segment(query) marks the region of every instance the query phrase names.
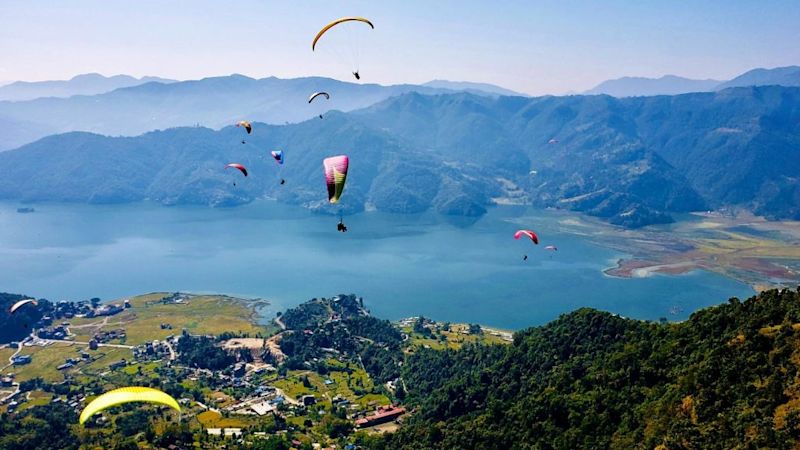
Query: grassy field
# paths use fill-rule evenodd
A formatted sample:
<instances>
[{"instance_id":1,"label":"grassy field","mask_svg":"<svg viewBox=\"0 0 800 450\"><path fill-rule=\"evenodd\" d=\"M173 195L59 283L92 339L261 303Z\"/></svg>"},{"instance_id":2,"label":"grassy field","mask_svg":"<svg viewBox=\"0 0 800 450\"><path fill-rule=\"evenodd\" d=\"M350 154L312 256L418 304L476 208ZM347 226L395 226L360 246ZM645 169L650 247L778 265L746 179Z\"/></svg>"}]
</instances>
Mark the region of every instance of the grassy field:
<instances>
[{"instance_id":1,"label":"grassy field","mask_svg":"<svg viewBox=\"0 0 800 450\"><path fill-rule=\"evenodd\" d=\"M132 323L125 326L128 344L135 345L156 339L162 340L168 335L180 333L183 328L194 334L219 334L226 331L254 334L267 332L264 328L253 323L253 311L243 301L223 296L200 296L192 297L186 304L173 304L147 303L153 301L153 295L131 298L132 311L136 316L136 320ZM173 330L162 330L159 325L163 322L172 325Z\"/></svg>"},{"instance_id":2,"label":"grassy field","mask_svg":"<svg viewBox=\"0 0 800 450\"><path fill-rule=\"evenodd\" d=\"M48 404L53 399L53 394L40 391L32 391L28 393L28 400L21 405L18 409L18 411L22 411L29 408L36 406L40 406Z\"/></svg>"},{"instance_id":3,"label":"grassy field","mask_svg":"<svg viewBox=\"0 0 800 450\"><path fill-rule=\"evenodd\" d=\"M284 393L296 401L302 396L312 394L317 397L317 401L325 404L329 407L333 398L339 396L348 399L353 403L365 406L371 402L383 405L390 403L390 399L381 394L368 394L374 388L374 384L363 369L353 367L353 372L349 374L344 371L332 371L325 376L309 371L290 371L285 379L281 379L271 383L285 392ZM310 387L306 387L302 380L307 376ZM332 380L332 384L325 384L326 379ZM355 392L362 392L361 396Z\"/></svg>"},{"instance_id":4,"label":"grassy field","mask_svg":"<svg viewBox=\"0 0 800 450\"><path fill-rule=\"evenodd\" d=\"M427 337L419 333L414 333L411 327L406 327L401 330L409 335L410 341L409 348L414 349L428 347L437 350L441 350L446 348L453 349L457 349L466 344L471 343L496 344L508 344L509 342L486 331L481 334L467 334L468 325L464 324L450 324L450 331L438 330L431 337ZM444 335L444 341L439 337Z\"/></svg>"},{"instance_id":5,"label":"grassy field","mask_svg":"<svg viewBox=\"0 0 800 450\"><path fill-rule=\"evenodd\" d=\"M93 358L97 358L90 363L79 365L83 373L90 374L98 374L103 372L109 370L109 365L122 359L126 359L127 361L131 361L133 357L132 351L124 348L101 347L96 351L89 351Z\"/></svg>"},{"instance_id":6,"label":"grassy field","mask_svg":"<svg viewBox=\"0 0 800 450\"><path fill-rule=\"evenodd\" d=\"M258 421L257 419L253 419L240 415L234 415L227 418L216 412L212 411L205 411L196 415L196 417L199 423L205 428L240 428L248 426Z\"/></svg>"},{"instance_id":7,"label":"grassy field","mask_svg":"<svg viewBox=\"0 0 800 450\"><path fill-rule=\"evenodd\" d=\"M158 301L169 294L163 293L155 293L130 298L132 308L114 316L105 318L79 319L72 319L70 330L75 334L78 341L88 341L97 331L124 328L126 332L126 345L137 345L154 340L164 340L167 336L180 333L184 329L193 334L219 334L226 331L245 333L255 336L256 333L268 334L270 330L254 323L254 312L249 304L231 297L212 295L192 296L183 304L162 304ZM161 329L162 322L170 324L173 329Z\"/></svg>"},{"instance_id":8,"label":"grassy field","mask_svg":"<svg viewBox=\"0 0 800 450\"><path fill-rule=\"evenodd\" d=\"M15 353L16 349L14 348L0 348L0 367L1 367L6 364L11 356Z\"/></svg>"},{"instance_id":9,"label":"grassy field","mask_svg":"<svg viewBox=\"0 0 800 450\"><path fill-rule=\"evenodd\" d=\"M25 365L8 367L4 372L4 374L12 373L16 374L16 381L24 381L39 377L43 378L46 382L58 382L64 379L63 374L56 369L57 366L63 364L66 358L77 356L77 352L73 346L69 344L56 343L43 347L24 347L20 355L32 355L32 363Z\"/></svg>"}]
</instances>

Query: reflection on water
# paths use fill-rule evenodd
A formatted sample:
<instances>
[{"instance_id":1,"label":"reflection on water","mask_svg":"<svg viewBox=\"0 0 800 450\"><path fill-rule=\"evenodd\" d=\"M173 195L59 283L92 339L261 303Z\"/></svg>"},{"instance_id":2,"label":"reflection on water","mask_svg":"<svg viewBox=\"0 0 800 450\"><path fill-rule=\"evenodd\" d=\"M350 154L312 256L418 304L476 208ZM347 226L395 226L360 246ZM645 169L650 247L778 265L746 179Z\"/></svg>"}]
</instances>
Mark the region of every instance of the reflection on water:
<instances>
[{"instance_id":1,"label":"reflection on water","mask_svg":"<svg viewBox=\"0 0 800 450\"><path fill-rule=\"evenodd\" d=\"M566 312L586 305L631 317L680 319L700 307L722 302L732 296L746 297L753 292L741 283L702 271L676 277L658 275L639 279L625 280L604 276L602 270L624 255L597 246L578 236L558 231L564 214L511 206L495 208L482 218L446 217L433 214L395 215L372 212L345 217L349 233L336 232L338 219L267 201L236 208L168 207L147 204L90 206L86 205L40 204L32 214L17 214L17 204L0 204L0 290L52 299L116 298L153 291L217 292L268 299L273 303L263 314L269 315L310 298L350 292L360 294L374 314L391 319L421 314L443 320L478 323L513 329L544 323ZM512 238L520 223L540 233L540 246ZM560 248L556 254L543 249L552 243Z\"/></svg>"}]
</instances>

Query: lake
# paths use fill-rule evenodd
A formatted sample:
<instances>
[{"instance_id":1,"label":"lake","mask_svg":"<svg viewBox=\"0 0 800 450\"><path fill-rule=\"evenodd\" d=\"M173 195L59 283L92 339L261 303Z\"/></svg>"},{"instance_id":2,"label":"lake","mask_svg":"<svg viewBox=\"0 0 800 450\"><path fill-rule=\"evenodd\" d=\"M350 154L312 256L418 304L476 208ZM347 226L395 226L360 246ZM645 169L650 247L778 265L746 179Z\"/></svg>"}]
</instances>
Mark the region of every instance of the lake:
<instances>
[{"instance_id":1,"label":"lake","mask_svg":"<svg viewBox=\"0 0 800 450\"><path fill-rule=\"evenodd\" d=\"M344 217L350 232L336 232L337 218L269 201L261 201L235 208L169 207L145 203L122 205L35 204L36 213L17 214L18 203L0 203L0 290L54 300L113 299L155 291L211 292L266 299L272 303L262 314L266 317L311 298L352 292L364 297L366 306L377 316L390 319L422 315L445 321L479 323L512 330L545 323L564 313L586 305L632 318L681 320L698 308L721 303L733 296L744 298L754 293L747 285L710 272L698 271L679 276L658 275L635 279L618 279L601 273L625 254L599 246L582 237L558 231L566 213L518 207L497 207L478 220L445 217L436 214L400 215L370 212ZM540 233L540 246L512 238L519 223ZM543 250L549 244L558 245L558 253ZM670 309L677 306L684 312L671 316Z\"/></svg>"}]
</instances>

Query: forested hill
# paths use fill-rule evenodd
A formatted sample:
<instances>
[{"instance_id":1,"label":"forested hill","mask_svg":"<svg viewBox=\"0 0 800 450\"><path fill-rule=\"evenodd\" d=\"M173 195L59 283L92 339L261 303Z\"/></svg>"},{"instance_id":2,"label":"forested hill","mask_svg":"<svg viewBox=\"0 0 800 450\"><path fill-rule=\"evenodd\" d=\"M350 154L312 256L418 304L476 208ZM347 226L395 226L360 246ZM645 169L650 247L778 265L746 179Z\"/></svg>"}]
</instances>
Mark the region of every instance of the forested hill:
<instances>
[{"instance_id":1,"label":"forested hill","mask_svg":"<svg viewBox=\"0 0 800 450\"><path fill-rule=\"evenodd\" d=\"M407 93L352 113L331 112L309 121L278 127L255 122L252 136L239 129L177 128L129 138L113 138L78 132L51 136L15 150L0 153L0 199L31 201L67 201L105 203L151 200L167 204L236 205L266 196L316 209L327 202L320 163L325 157L343 153L350 155L350 171L341 207L348 211L376 210L397 213L415 213L431 209L446 214L480 216L493 204L515 203L577 210L629 228L673 220L669 214L734 206L746 208L766 217L800 219L800 88L769 86L726 89L721 92L621 99L605 96L540 97L490 97L467 94L427 95ZM246 164L251 176L240 181L238 173L222 169L230 162ZM281 176L268 151L282 149L286 157Z\"/></svg>"},{"instance_id":2,"label":"forested hill","mask_svg":"<svg viewBox=\"0 0 800 450\"><path fill-rule=\"evenodd\" d=\"M733 298L723 305L699 311L684 323L660 324L631 320L586 308L564 315L550 324L517 333L513 346L474 346L455 351L422 350L407 359L401 372L415 413L397 433L387 438L386 448L401 449L605 449L671 449L796 448L800 438L800 292L770 290L743 302Z\"/></svg>"}]
</instances>

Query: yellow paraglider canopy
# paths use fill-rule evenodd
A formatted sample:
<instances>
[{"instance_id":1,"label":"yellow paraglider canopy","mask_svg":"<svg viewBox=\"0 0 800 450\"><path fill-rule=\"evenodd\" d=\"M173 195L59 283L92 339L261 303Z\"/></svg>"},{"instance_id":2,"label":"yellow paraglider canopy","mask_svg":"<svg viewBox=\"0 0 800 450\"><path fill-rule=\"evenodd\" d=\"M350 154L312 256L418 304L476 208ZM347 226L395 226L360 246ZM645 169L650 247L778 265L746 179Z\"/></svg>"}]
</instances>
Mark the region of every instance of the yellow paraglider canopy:
<instances>
[{"instance_id":1,"label":"yellow paraglider canopy","mask_svg":"<svg viewBox=\"0 0 800 450\"><path fill-rule=\"evenodd\" d=\"M365 23L369 25L374 30L374 26L368 19L361 17L342 17L344 18L337 19L326 25L319 31L313 40L312 45L312 50L313 52L318 41L328 30L337 25L346 22L353 21L357 21Z\"/></svg>"},{"instance_id":2,"label":"yellow paraglider canopy","mask_svg":"<svg viewBox=\"0 0 800 450\"><path fill-rule=\"evenodd\" d=\"M167 394L159 390L147 387L124 387L107 392L101 395L88 404L81 413L79 422L82 426L90 417L99 412L114 406L131 402L144 402L160 404L170 407L180 412L181 408L175 399Z\"/></svg>"}]
</instances>

